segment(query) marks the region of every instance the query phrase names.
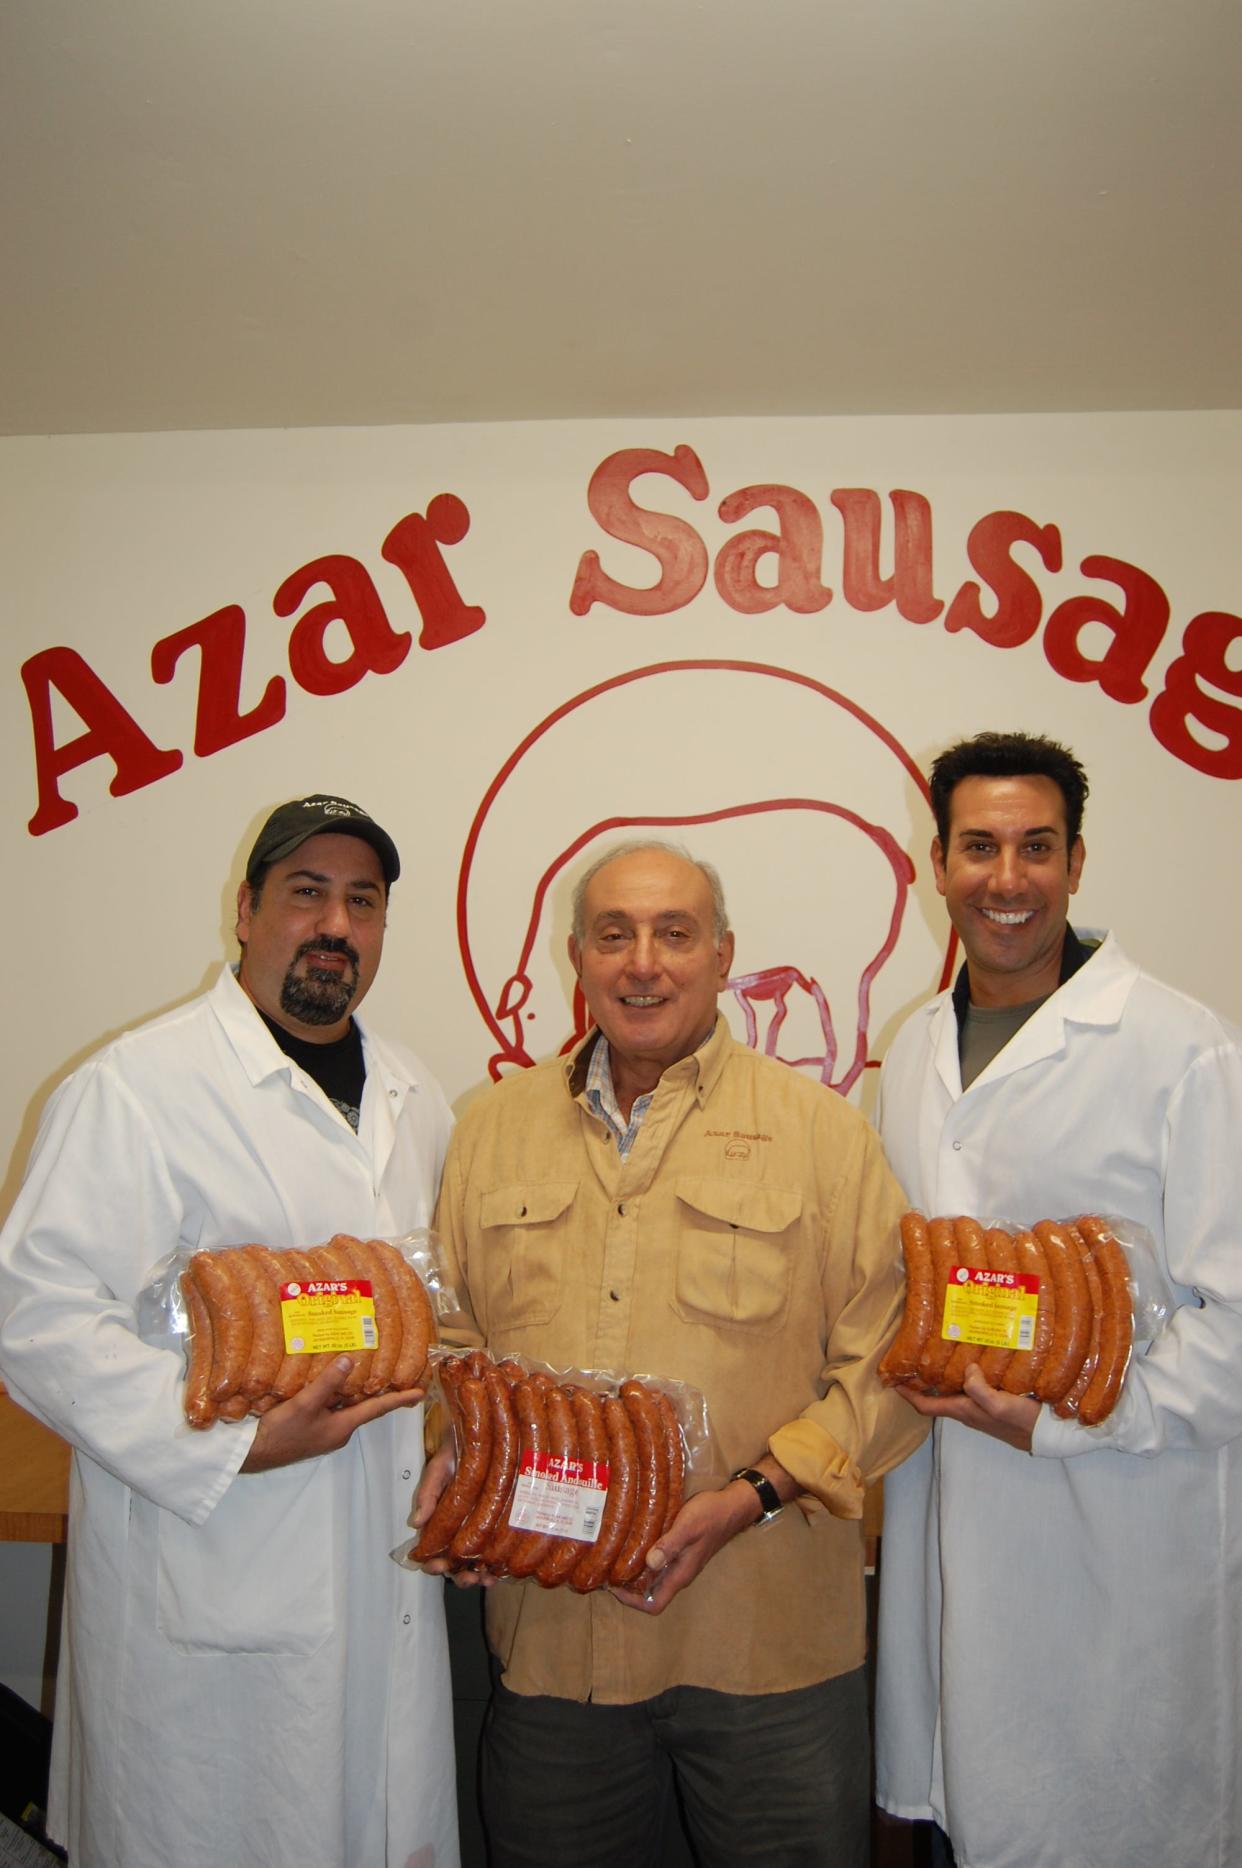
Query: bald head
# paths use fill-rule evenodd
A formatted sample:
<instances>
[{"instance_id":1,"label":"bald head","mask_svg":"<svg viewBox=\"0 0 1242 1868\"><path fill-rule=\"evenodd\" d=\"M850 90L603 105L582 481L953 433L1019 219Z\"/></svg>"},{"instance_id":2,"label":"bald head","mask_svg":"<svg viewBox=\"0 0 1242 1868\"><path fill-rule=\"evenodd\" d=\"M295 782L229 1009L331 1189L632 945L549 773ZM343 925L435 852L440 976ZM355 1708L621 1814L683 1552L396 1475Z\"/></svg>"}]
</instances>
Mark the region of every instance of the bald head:
<instances>
[{"instance_id":1,"label":"bald head","mask_svg":"<svg viewBox=\"0 0 1242 1868\"><path fill-rule=\"evenodd\" d=\"M598 855L577 880L572 897L572 929L574 938L581 943L586 925L586 896L589 885L601 871L620 858L647 852L657 852L678 858L701 871L712 898L712 922L714 935L719 941L730 930L722 882L718 872L713 865L692 857L684 847L666 839L627 839Z\"/></svg>"},{"instance_id":2,"label":"bald head","mask_svg":"<svg viewBox=\"0 0 1242 1868\"><path fill-rule=\"evenodd\" d=\"M580 899L581 933L570 936L568 953L592 1016L609 1042L617 1087L641 1092L654 1086L665 1069L693 1052L715 1025L717 995L726 983L733 955L732 933L717 933L717 898L702 866L667 846L646 845L611 854L584 877Z\"/></svg>"}]
</instances>

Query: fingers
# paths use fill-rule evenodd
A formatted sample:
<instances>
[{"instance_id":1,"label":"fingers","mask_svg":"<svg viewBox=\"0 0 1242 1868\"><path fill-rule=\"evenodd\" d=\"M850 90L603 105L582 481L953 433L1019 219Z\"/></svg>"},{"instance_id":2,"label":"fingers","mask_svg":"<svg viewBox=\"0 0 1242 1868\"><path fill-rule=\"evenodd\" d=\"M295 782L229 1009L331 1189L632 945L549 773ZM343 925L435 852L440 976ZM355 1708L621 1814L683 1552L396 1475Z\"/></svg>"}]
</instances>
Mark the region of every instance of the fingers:
<instances>
[{"instance_id":1,"label":"fingers","mask_svg":"<svg viewBox=\"0 0 1242 1868\"><path fill-rule=\"evenodd\" d=\"M474 1571L460 1569L450 1572L453 1585L460 1589L469 1589L477 1587L487 1589L491 1587L499 1580L495 1574L486 1570ZM435 1561L423 1566L430 1570L435 1570Z\"/></svg>"},{"instance_id":2,"label":"fingers","mask_svg":"<svg viewBox=\"0 0 1242 1868\"><path fill-rule=\"evenodd\" d=\"M611 1593L623 1604L649 1614L659 1614L680 1591L690 1585L715 1554L743 1527L734 1500L727 1495L728 1487L719 1491L700 1493L688 1500L670 1527L663 1534L659 1543L647 1554L646 1569L655 1578L649 1595L614 1586Z\"/></svg>"},{"instance_id":3,"label":"fingers","mask_svg":"<svg viewBox=\"0 0 1242 1868\"><path fill-rule=\"evenodd\" d=\"M408 1407L423 1399L423 1389L397 1391L344 1406L339 1403L339 1392L353 1368L350 1356L337 1357L298 1393L264 1413L259 1419L250 1450L240 1470L247 1473L261 1472L340 1449L360 1427L400 1407Z\"/></svg>"},{"instance_id":4,"label":"fingers","mask_svg":"<svg viewBox=\"0 0 1242 1868\"><path fill-rule=\"evenodd\" d=\"M430 1516L455 1469L455 1458L451 1444L446 1444L427 1460L417 1491L409 1522L412 1528L420 1529ZM443 1567L445 1572L449 1567L446 1561ZM444 1573L438 1569L435 1573Z\"/></svg>"},{"instance_id":5,"label":"fingers","mask_svg":"<svg viewBox=\"0 0 1242 1868\"><path fill-rule=\"evenodd\" d=\"M310 1381L305 1384L298 1399L304 1402L310 1399L316 1404L321 1404L321 1397L334 1395L338 1393L352 1369L352 1359L346 1355L340 1355L331 1361Z\"/></svg>"},{"instance_id":6,"label":"fingers","mask_svg":"<svg viewBox=\"0 0 1242 1868\"><path fill-rule=\"evenodd\" d=\"M609 1592L624 1605L649 1615L659 1615L679 1593L694 1580L707 1561L707 1555L694 1548L674 1554L664 1547L649 1553L645 1570L651 1577L649 1592L644 1593L632 1588L612 1586ZM652 1563L652 1557L659 1555L660 1563Z\"/></svg>"},{"instance_id":7,"label":"fingers","mask_svg":"<svg viewBox=\"0 0 1242 1868\"><path fill-rule=\"evenodd\" d=\"M339 1444L344 1444L358 1428L395 1410L415 1405L423 1399L424 1391L420 1389L409 1389L367 1399L331 1411L333 1420L341 1426Z\"/></svg>"},{"instance_id":8,"label":"fingers","mask_svg":"<svg viewBox=\"0 0 1242 1868\"><path fill-rule=\"evenodd\" d=\"M948 1418L960 1420L967 1424L975 1424L975 1418L981 1411L975 1397L966 1390L966 1377L961 1391L950 1395L933 1395L914 1388L900 1387L898 1391L916 1411L928 1418ZM970 1364L966 1376L972 1377L990 1393L996 1392L988 1388L976 1364Z\"/></svg>"},{"instance_id":9,"label":"fingers","mask_svg":"<svg viewBox=\"0 0 1242 1868\"><path fill-rule=\"evenodd\" d=\"M952 1404L960 1402L961 1396L942 1397L926 1393L922 1390L900 1384L895 1390L915 1411L929 1418L941 1417L952 1412Z\"/></svg>"},{"instance_id":10,"label":"fingers","mask_svg":"<svg viewBox=\"0 0 1242 1868\"><path fill-rule=\"evenodd\" d=\"M929 1418L951 1420L1004 1441L1019 1450L1029 1452L1034 1428L1042 1405L1032 1397L1011 1395L988 1384L978 1364L971 1363L965 1373L962 1393L949 1396L930 1396L905 1386L898 1390L915 1410Z\"/></svg>"},{"instance_id":11,"label":"fingers","mask_svg":"<svg viewBox=\"0 0 1242 1868\"><path fill-rule=\"evenodd\" d=\"M991 1424L991 1432L1023 1450L1030 1451L1034 1429L1041 1410L1041 1403L1032 1396L1011 1395L988 1384L976 1363L965 1372L963 1394Z\"/></svg>"},{"instance_id":12,"label":"fingers","mask_svg":"<svg viewBox=\"0 0 1242 1868\"><path fill-rule=\"evenodd\" d=\"M671 1597L668 1591L662 1593L655 1591L649 1596L640 1595L630 1589L613 1585L608 1592L622 1605L650 1615L659 1615Z\"/></svg>"}]
</instances>

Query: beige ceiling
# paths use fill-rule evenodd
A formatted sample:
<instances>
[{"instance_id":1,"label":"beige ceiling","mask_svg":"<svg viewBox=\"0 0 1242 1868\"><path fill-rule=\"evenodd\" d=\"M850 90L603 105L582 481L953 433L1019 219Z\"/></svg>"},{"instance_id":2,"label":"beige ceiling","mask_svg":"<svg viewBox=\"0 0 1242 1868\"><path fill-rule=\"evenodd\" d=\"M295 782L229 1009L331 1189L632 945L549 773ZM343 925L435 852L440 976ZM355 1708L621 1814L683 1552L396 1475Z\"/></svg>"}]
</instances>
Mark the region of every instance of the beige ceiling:
<instances>
[{"instance_id":1,"label":"beige ceiling","mask_svg":"<svg viewBox=\"0 0 1242 1868\"><path fill-rule=\"evenodd\" d=\"M1242 66L1242 0L452 0L4 0L0 15L0 186L4 189L0 431L11 433L613 416L1242 407L1239 79Z\"/></svg>"}]
</instances>

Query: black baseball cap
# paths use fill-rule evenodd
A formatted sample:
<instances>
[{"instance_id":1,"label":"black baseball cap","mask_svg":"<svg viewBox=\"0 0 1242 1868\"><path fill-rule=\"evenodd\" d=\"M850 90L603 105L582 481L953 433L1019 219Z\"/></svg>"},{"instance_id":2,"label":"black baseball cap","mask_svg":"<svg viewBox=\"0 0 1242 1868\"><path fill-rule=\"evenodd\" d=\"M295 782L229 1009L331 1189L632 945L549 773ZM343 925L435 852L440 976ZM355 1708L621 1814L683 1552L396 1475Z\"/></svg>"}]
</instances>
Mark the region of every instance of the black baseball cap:
<instances>
[{"instance_id":1,"label":"black baseball cap","mask_svg":"<svg viewBox=\"0 0 1242 1868\"><path fill-rule=\"evenodd\" d=\"M394 841L364 809L346 799L324 794L314 794L278 806L267 819L257 838L247 861L246 878L252 884L268 865L289 856L307 839L324 832L357 836L369 844L379 857L388 888L400 874L400 860Z\"/></svg>"}]
</instances>

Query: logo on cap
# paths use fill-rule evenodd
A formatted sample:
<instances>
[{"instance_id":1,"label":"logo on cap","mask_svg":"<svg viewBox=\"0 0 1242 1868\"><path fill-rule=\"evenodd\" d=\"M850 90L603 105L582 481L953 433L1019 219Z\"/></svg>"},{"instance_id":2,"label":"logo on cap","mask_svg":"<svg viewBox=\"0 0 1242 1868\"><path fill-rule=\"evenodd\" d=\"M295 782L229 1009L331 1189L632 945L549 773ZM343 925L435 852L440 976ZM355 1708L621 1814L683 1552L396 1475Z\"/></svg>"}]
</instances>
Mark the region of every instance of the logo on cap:
<instances>
[{"instance_id":1,"label":"logo on cap","mask_svg":"<svg viewBox=\"0 0 1242 1868\"><path fill-rule=\"evenodd\" d=\"M355 816L364 817L368 814L347 801L332 797L327 798L309 798L301 801L302 808L317 811L327 815Z\"/></svg>"}]
</instances>

